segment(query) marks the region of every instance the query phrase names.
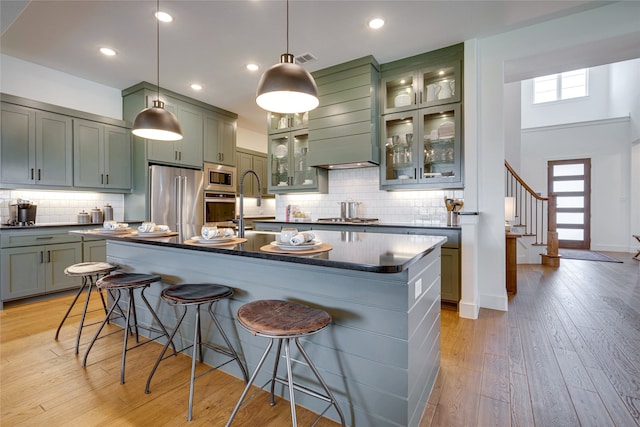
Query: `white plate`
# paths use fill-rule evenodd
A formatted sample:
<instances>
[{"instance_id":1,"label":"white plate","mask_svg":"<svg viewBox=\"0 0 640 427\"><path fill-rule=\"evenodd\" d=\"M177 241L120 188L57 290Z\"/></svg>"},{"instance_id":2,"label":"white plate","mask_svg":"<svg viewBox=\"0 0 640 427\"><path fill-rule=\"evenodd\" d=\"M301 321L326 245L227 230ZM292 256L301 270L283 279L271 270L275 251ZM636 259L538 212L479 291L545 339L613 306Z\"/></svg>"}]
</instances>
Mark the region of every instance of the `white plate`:
<instances>
[{"instance_id":1,"label":"white plate","mask_svg":"<svg viewBox=\"0 0 640 427\"><path fill-rule=\"evenodd\" d=\"M272 241L270 245L276 246L277 248L289 251L297 251L308 250L313 249L321 245L321 242L317 240L313 240L312 242L303 243L299 245L293 245L286 243L276 241Z\"/></svg>"},{"instance_id":2,"label":"white plate","mask_svg":"<svg viewBox=\"0 0 640 427\"><path fill-rule=\"evenodd\" d=\"M287 155L288 149L286 145L282 144L279 144L274 151L277 158L283 158Z\"/></svg>"},{"instance_id":3,"label":"white plate","mask_svg":"<svg viewBox=\"0 0 640 427\"><path fill-rule=\"evenodd\" d=\"M235 236L229 237L218 237L210 239L206 239L199 235L198 236L194 236L190 239L199 243L204 244L214 244L232 241L233 240L235 239Z\"/></svg>"},{"instance_id":4,"label":"white plate","mask_svg":"<svg viewBox=\"0 0 640 427\"><path fill-rule=\"evenodd\" d=\"M99 228L92 230L94 231L102 233L111 233L116 234L127 233L131 232L131 228L108 229L103 228Z\"/></svg>"},{"instance_id":5,"label":"white plate","mask_svg":"<svg viewBox=\"0 0 640 427\"><path fill-rule=\"evenodd\" d=\"M161 231L145 232L137 231L136 234L139 237L154 237L165 236L170 234L174 232L170 231Z\"/></svg>"}]
</instances>

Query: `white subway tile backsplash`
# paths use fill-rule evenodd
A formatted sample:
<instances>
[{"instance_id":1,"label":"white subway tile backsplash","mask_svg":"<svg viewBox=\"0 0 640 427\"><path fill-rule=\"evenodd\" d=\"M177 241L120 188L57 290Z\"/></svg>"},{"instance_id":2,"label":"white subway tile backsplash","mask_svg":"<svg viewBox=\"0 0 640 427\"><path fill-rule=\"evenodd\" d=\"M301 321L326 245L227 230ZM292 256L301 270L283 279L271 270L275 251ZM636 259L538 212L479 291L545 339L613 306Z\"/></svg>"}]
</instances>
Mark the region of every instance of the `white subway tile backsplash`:
<instances>
[{"instance_id":1,"label":"white subway tile backsplash","mask_svg":"<svg viewBox=\"0 0 640 427\"><path fill-rule=\"evenodd\" d=\"M398 223L408 223L420 225L446 225L446 209L444 203L444 197L463 199L464 195L464 190L406 191L400 191L388 192L379 190L379 168L364 168L360 169L335 170L329 171L329 194L323 194L277 195L275 210L277 220L285 220L286 205L298 205L303 211L308 212L313 220L320 218L335 217L341 216L339 202L350 200L363 202L360 208L360 217L377 218L383 222Z\"/></svg>"},{"instance_id":2,"label":"white subway tile backsplash","mask_svg":"<svg viewBox=\"0 0 640 427\"><path fill-rule=\"evenodd\" d=\"M114 208L114 219L120 221L124 220L124 194L110 193L59 191L12 190L0 190L0 223L6 223L9 219L9 206L20 198L31 200L38 205L36 219L36 223L77 223L77 214L83 210L89 212L92 208L97 207L101 209L108 203Z\"/></svg>"}]
</instances>

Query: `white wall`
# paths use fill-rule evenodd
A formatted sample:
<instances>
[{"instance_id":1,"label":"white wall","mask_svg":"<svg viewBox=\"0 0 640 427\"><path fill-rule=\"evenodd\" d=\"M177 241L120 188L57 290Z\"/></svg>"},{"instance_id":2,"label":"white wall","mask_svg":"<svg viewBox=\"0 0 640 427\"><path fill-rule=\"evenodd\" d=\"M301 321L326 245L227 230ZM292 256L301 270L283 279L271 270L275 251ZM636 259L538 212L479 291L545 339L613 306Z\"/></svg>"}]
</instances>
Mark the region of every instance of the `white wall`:
<instances>
[{"instance_id":1,"label":"white wall","mask_svg":"<svg viewBox=\"0 0 640 427\"><path fill-rule=\"evenodd\" d=\"M268 146L267 142L268 138L266 130L266 119L265 122L265 133L258 133L247 129L241 128L237 128L237 146L243 148L265 153L267 152Z\"/></svg>"},{"instance_id":2,"label":"white wall","mask_svg":"<svg viewBox=\"0 0 640 427\"><path fill-rule=\"evenodd\" d=\"M477 197L480 214L478 229L478 268L476 274L479 306L507 310L504 269L505 261L504 217L503 203L505 140L505 105L503 97L506 79L505 72L510 62L562 49L581 52L591 44L602 45L603 41L615 40L623 36L637 36L636 46L640 45L640 8L636 2L621 2L494 36L477 40L477 74L465 76L465 87L477 91L477 101L467 104L465 95L465 116L469 108L477 108L478 127L465 126L465 144L476 141L477 154L465 148L465 162L475 163L478 171L477 182L470 183L465 190L465 197ZM613 42L609 49L615 49ZM466 175L469 180L475 177Z\"/></svg>"},{"instance_id":3,"label":"white wall","mask_svg":"<svg viewBox=\"0 0 640 427\"><path fill-rule=\"evenodd\" d=\"M48 103L55 105L122 120L122 97L119 89L106 86L68 74L2 54L0 58L0 92Z\"/></svg>"}]
</instances>

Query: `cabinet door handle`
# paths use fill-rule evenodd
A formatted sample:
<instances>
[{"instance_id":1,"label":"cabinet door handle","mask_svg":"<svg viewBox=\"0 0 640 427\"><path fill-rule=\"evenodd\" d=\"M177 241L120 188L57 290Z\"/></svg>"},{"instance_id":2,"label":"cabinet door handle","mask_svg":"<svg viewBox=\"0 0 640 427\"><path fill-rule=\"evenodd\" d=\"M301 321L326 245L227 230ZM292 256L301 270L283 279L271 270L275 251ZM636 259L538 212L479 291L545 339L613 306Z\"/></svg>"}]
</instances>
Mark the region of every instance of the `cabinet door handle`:
<instances>
[{"instance_id":1,"label":"cabinet door handle","mask_svg":"<svg viewBox=\"0 0 640 427\"><path fill-rule=\"evenodd\" d=\"M420 173L419 177L420 179L424 178L423 172L423 168L419 168Z\"/></svg>"},{"instance_id":2,"label":"cabinet door handle","mask_svg":"<svg viewBox=\"0 0 640 427\"><path fill-rule=\"evenodd\" d=\"M31 180L35 179L34 178L34 168L31 168Z\"/></svg>"},{"instance_id":3,"label":"cabinet door handle","mask_svg":"<svg viewBox=\"0 0 640 427\"><path fill-rule=\"evenodd\" d=\"M414 179L417 179L417 168L414 168Z\"/></svg>"},{"instance_id":4,"label":"cabinet door handle","mask_svg":"<svg viewBox=\"0 0 640 427\"><path fill-rule=\"evenodd\" d=\"M47 251L47 262L50 263L51 261L51 251Z\"/></svg>"},{"instance_id":5,"label":"cabinet door handle","mask_svg":"<svg viewBox=\"0 0 640 427\"><path fill-rule=\"evenodd\" d=\"M106 174L106 183L108 186L109 182L109 174Z\"/></svg>"},{"instance_id":6,"label":"cabinet door handle","mask_svg":"<svg viewBox=\"0 0 640 427\"><path fill-rule=\"evenodd\" d=\"M41 170L42 169L38 168L38 180L41 180Z\"/></svg>"},{"instance_id":7,"label":"cabinet door handle","mask_svg":"<svg viewBox=\"0 0 640 427\"><path fill-rule=\"evenodd\" d=\"M39 237L36 237L36 240L48 240L53 239L53 236L43 236Z\"/></svg>"},{"instance_id":8,"label":"cabinet door handle","mask_svg":"<svg viewBox=\"0 0 640 427\"><path fill-rule=\"evenodd\" d=\"M221 153L221 160L224 161L224 153Z\"/></svg>"},{"instance_id":9,"label":"cabinet door handle","mask_svg":"<svg viewBox=\"0 0 640 427\"><path fill-rule=\"evenodd\" d=\"M178 152L179 157L178 161L179 159L181 162L182 158L182 154L181 151Z\"/></svg>"},{"instance_id":10,"label":"cabinet door handle","mask_svg":"<svg viewBox=\"0 0 640 427\"><path fill-rule=\"evenodd\" d=\"M40 251L40 263L44 263L44 256L43 251Z\"/></svg>"},{"instance_id":11,"label":"cabinet door handle","mask_svg":"<svg viewBox=\"0 0 640 427\"><path fill-rule=\"evenodd\" d=\"M104 184L104 174L101 174L101 184Z\"/></svg>"}]
</instances>

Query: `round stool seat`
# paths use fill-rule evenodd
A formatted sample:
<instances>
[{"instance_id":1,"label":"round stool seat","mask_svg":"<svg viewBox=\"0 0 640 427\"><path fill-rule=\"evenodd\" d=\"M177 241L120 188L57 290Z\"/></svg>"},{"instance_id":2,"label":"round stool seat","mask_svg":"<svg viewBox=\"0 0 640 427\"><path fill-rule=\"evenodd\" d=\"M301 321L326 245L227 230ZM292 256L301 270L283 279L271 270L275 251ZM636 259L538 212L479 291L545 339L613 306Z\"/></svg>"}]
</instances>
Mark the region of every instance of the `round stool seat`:
<instances>
[{"instance_id":1,"label":"round stool seat","mask_svg":"<svg viewBox=\"0 0 640 427\"><path fill-rule=\"evenodd\" d=\"M113 289L118 288L137 287L147 285L161 280L161 276L157 275L134 273L116 273L99 279L96 284L100 288Z\"/></svg>"},{"instance_id":2,"label":"round stool seat","mask_svg":"<svg viewBox=\"0 0 640 427\"><path fill-rule=\"evenodd\" d=\"M254 335L262 335L274 337L299 336L314 333L326 327L331 321L331 317L327 312L300 304L281 300L259 300L244 305L238 309L237 321Z\"/></svg>"},{"instance_id":3,"label":"round stool seat","mask_svg":"<svg viewBox=\"0 0 640 427\"><path fill-rule=\"evenodd\" d=\"M210 284L183 284L181 285L177 285L164 289L161 294L162 298L173 304L198 304L213 301L231 296L233 292L231 288L222 285Z\"/></svg>"},{"instance_id":4,"label":"round stool seat","mask_svg":"<svg viewBox=\"0 0 640 427\"><path fill-rule=\"evenodd\" d=\"M105 262L86 262L74 264L65 268L64 273L69 276L80 276L100 274L104 274L108 273L117 269L118 267Z\"/></svg>"}]
</instances>

